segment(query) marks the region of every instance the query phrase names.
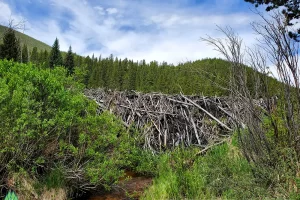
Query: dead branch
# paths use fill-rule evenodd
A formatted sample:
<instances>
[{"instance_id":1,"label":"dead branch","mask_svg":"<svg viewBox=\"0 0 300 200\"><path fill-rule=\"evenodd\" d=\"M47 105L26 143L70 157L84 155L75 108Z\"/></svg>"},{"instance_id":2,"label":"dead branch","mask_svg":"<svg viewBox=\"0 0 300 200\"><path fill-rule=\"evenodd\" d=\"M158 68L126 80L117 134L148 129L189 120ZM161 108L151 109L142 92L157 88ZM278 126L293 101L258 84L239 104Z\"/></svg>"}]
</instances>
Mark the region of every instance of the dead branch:
<instances>
[{"instance_id":1,"label":"dead branch","mask_svg":"<svg viewBox=\"0 0 300 200\"><path fill-rule=\"evenodd\" d=\"M156 93L143 94L136 92L129 92L105 91L101 89L90 89L85 91L85 95L91 99L97 102L99 113L105 110L109 110L121 119L127 127L133 124L141 133L140 137L144 137L144 148L148 149L155 152L174 148L179 145L190 146L197 146L203 148L210 144L217 143L231 134L237 122L242 123L242 119L237 120L234 113L241 112L244 108L240 105L234 108L229 106L232 100L228 97L207 97L201 96L167 95ZM233 109L238 109L238 111L233 111Z\"/></svg>"}]
</instances>

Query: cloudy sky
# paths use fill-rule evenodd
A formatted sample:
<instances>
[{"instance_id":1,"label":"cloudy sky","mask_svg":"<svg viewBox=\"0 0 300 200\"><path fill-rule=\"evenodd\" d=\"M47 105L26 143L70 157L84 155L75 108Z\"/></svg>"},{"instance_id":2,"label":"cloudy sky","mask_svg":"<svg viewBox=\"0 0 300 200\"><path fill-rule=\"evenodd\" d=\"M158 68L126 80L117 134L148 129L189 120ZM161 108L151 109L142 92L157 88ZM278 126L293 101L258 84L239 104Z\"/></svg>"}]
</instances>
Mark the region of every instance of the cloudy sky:
<instances>
[{"instance_id":1,"label":"cloudy sky","mask_svg":"<svg viewBox=\"0 0 300 200\"><path fill-rule=\"evenodd\" d=\"M255 43L255 36L249 24L258 17L251 11L253 5L240 0L44 0L0 0L0 23L6 25L10 17L16 21L26 19L26 29L25 33L52 46L56 36L60 42L61 50L67 51L69 45L72 45L73 51L81 55L89 55L93 53L97 56L107 56L111 54L121 58L128 58L136 60L146 59L146 61L156 60L161 62L165 61L176 64L188 60L195 60L208 57L222 57L214 49L199 39L208 35L215 37L222 37L221 33L217 31L216 24L222 27L230 26L242 37L247 44Z\"/></svg>"}]
</instances>

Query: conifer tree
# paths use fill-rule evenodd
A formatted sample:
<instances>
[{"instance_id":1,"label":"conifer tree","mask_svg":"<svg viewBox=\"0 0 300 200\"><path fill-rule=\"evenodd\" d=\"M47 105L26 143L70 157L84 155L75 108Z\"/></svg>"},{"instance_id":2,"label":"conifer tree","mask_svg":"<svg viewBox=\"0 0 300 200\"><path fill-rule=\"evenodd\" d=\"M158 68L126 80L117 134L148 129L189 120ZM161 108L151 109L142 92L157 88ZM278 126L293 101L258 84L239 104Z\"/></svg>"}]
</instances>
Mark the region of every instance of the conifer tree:
<instances>
[{"instance_id":1,"label":"conifer tree","mask_svg":"<svg viewBox=\"0 0 300 200\"><path fill-rule=\"evenodd\" d=\"M18 61L19 60L20 48L18 40L15 35L15 33L13 29L12 28L8 28L4 34L3 39L3 43L1 47L1 54L0 56L1 58L10 60L12 59L16 61Z\"/></svg>"},{"instance_id":2,"label":"conifer tree","mask_svg":"<svg viewBox=\"0 0 300 200\"><path fill-rule=\"evenodd\" d=\"M41 52L41 59L40 59L46 69L47 68L49 67L49 54L47 50L44 50L44 52Z\"/></svg>"},{"instance_id":3,"label":"conifer tree","mask_svg":"<svg viewBox=\"0 0 300 200\"><path fill-rule=\"evenodd\" d=\"M31 53L30 60L32 63L37 64L38 60L38 54L37 47L34 47Z\"/></svg>"},{"instance_id":4,"label":"conifer tree","mask_svg":"<svg viewBox=\"0 0 300 200\"><path fill-rule=\"evenodd\" d=\"M65 60L65 67L67 70L67 75L72 75L74 72L74 57L73 55L71 46L70 46L67 54Z\"/></svg>"},{"instance_id":5,"label":"conifer tree","mask_svg":"<svg viewBox=\"0 0 300 200\"><path fill-rule=\"evenodd\" d=\"M58 66L63 65L63 59L60 51L59 42L57 38L56 38L54 43L52 47L52 49L50 55L49 66L52 70L54 67L54 66Z\"/></svg>"},{"instance_id":6,"label":"conifer tree","mask_svg":"<svg viewBox=\"0 0 300 200\"><path fill-rule=\"evenodd\" d=\"M88 86L89 81L92 71L91 72L92 68L92 58L91 60L90 56L87 56L84 60L85 67L86 73L85 79L84 82L85 85Z\"/></svg>"},{"instance_id":7,"label":"conifer tree","mask_svg":"<svg viewBox=\"0 0 300 200\"><path fill-rule=\"evenodd\" d=\"M128 65L128 60L126 57L125 59L121 61L121 60L119 61L117 82L118 82L118 89L120 90L124 90L125 88L125 75L127 71Z\"/></svg>"},{"instance_id":8,"label":"conifer tree","mask_svg":"<svg viewBox=\"0 0 300 200\"><path fill-rule=\"evenodd\" d=\"M19 39L17 39L18 53L18 57L16 61L18 62L22 62L22 55L21 57L22 53L21 51L22 51L21 47L21 43Z\"/></svg>"},{"instance_id":9,"label":"conifer tree","mask_svg":"<svg viewBox=\"0 0 300 200\"><path fill-rule=\"evenodd\" d=\"M22 63L28 63L29 59L28 58L28 49L26 44L24 44L22 50L22 55L21 53L22 57Z\"/></svg>"},{"instance_id":10,"label":"conifer tree","mask_svg":"<svg viewBox=\"0 0 300 200\"><path fill-rule=\"evenodd\" d=\"M129 72L128 79L129 79L128 82L128 89L130 90L134 90L136 89L136 85L137 69L137 63L135 63L132 61L129 62L129 67L128 72L129 70L128 74Z\"/></svg>"}]
</instances>

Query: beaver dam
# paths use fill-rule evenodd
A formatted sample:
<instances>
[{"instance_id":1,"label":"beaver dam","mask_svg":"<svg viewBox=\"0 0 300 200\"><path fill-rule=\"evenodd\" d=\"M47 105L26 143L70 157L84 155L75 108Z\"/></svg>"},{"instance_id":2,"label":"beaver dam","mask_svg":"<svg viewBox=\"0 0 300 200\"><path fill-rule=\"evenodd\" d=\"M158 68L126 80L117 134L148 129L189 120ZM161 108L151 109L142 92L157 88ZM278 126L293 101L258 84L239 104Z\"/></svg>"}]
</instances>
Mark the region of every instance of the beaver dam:
<instances>
[{"instance_id":1,"label":"beaver dam","mask_svg":"<svg viewBox=\"0 0 300 200\"><path fill-rule=\"evenodd\" d=\"M230 136L235 125L242 124L235 116L231 105L233 105L232 100L226 97L186 96L182 94L178 95L167 95L155 93L144 94L132 91L128 92L106 91L102 89L87 89L84 94L89 98L95 100L99 107L98 112L108 110L121 118L125 126L134 125L141 133L144 139L144 148L156 152L167 149L171 149L179 145L192 146L198 146L203 150L212 144L220 143ZM243 112L243 107L237 107L235 102L235 112Z\"/></svg>"}]
</instances>

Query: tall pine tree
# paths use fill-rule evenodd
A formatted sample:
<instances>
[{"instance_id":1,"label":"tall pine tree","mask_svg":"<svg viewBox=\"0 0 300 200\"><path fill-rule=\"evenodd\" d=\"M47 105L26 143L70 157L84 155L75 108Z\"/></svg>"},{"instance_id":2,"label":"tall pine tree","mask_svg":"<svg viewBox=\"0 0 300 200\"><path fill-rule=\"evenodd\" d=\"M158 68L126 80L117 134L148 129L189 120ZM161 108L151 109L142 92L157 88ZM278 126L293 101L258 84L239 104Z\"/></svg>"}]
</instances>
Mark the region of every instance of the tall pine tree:
<instances>
[{"instance_id":1,"label":"tall pine tree","mask_svg":"<svg viewBox=\"0 0 300 200\"><path fill-rule=\"evenodd\" d=\"M24 44L22 50L22 63L28 63L29 59L28 58L28 49L26 44Z\"/></svg>"},{"instance_id":2,"label":"tall pine tree","mask_svg":"<svg viewBox=\"0 0 300 200\"><path fill-rule=\"evenodd\" d=\"M67 75L72 75L74 72L74 57L73 55L71 46L70 46L67 54L65 60L65 67L67 70Z\"/></svg>"},{"instance_id":3,"label":"tall pine tree","mask_svg":"<svg viewBox=\"0 0 300 200\"><path fill-rule=\"evenodd\" d=\"M44 52L40 52L40 59L39 59L43 64L44 68L48 68L49 66L49 54L47 50L42 51Z\"/></svg>"},{"instance_id":4,"label":"tall pine tree","mask_svg":"<svg viewBox=\"0 0 300 200\"><path fill-rule=\"evenodd\" d=\"M34 47L31 53L30 60L32 63L37 64L38 62L38 52L37 47Z\"/></svg>"},{"instance_id":5,"label":"tall pine tree","mask_svg":"<svg viewBox=\"0 0 300 200\"><path fill-rule=\"evenodd\" d=\"M18 40L15 35L15 31L11 28L8 28L5 33L3 37L3 43L1 47L1 54L0 56L1 58L10 60L12 59L16 61L18 61L19 60L20 48Z\"/></svg>"},{"instance_id":6,"label":"tall pine tree","mask_svg":"<svg viewBox=\"0 0 300 200\"><path fill-rule=\"evenodd\" d=\"M50 55L49 66L52 70L54 67L55 66L59 66L63 65L63 61L62 56L60 51L59 42L57 38L56 38L54 43L52 47L52 49Z\"/></svg>"}]
</instances>

